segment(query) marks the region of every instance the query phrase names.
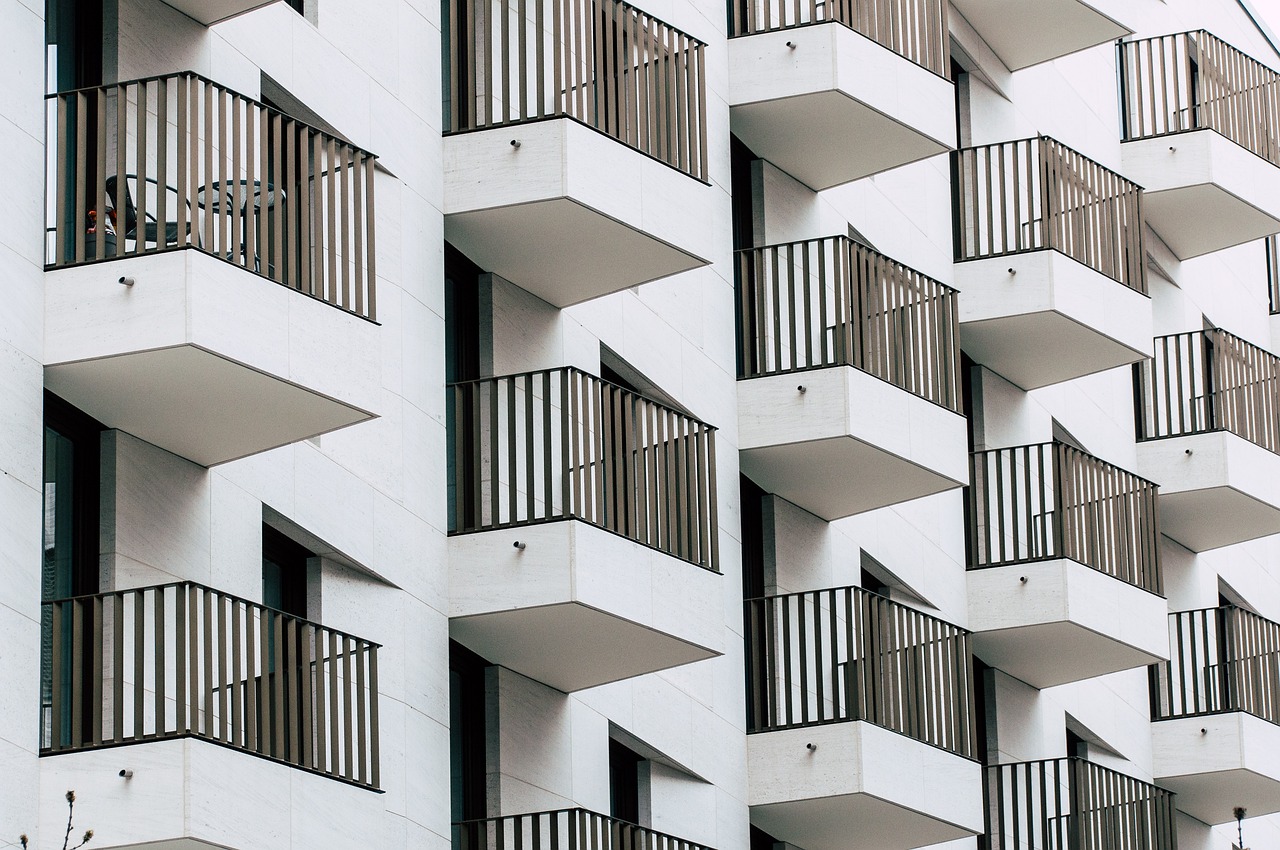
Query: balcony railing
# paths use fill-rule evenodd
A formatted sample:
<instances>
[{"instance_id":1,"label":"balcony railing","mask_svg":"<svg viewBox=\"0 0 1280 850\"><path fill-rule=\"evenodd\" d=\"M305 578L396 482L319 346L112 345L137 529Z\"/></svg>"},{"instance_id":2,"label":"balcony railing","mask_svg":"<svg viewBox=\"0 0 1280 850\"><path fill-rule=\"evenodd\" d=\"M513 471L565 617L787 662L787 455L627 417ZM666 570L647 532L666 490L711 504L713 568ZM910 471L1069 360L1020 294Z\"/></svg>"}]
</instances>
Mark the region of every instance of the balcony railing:
<instances>
[{"instance_id":1,"label":"balcony railing","mask_svg":"<svg viewBox=\"0 0 1280 850\"><path fill-rule=\"evenodd\" d=\"M955 260L961 262L1049 249L1058 251L1136 291L1147 293L1141 187L1051 138L1042 137L963 149L952 153Z\"/></svg>"},{"instance_id":2,"label":"balcony railing","mask_svg":"<svg viewBox=\"0 0 1280 850\"><path fill-rule=\"evenodd\" d=\"M944 0L730 0L730 38L832 21L842 24L932 72L944 77L949 76L949 54L948 3Z\"/></svg>"},{"instance_id":3,"label":"balcony railing","mask_svg":"<svg viewBox=\"0 0 1280 850\"><path fill-rule=\"evenodd\" d=\"M1280 725L1280 624L1233 606L1170 613L1170 661L1150 667L1152 720L1160 720L1233 712L1244 712Z\"/></svg>"},{"instance_id":4,"label":"balcony railing","mask_svg":"<svg viewBox=\"0 0 1280 850\"><path fill-rule=\"evenodd\" d=\"M581 808L559 810L459 822L452 824L452 850L711 850L702 845Z\"/></svg>"},{"instance_id":5,"label":"balcony railing","mask_svg":"<svg viewBox=\"0 0 1280 850\"><path fill-rule=\"evenodd\" d=\"M966 509L969 569L979 569L1061 558L1073 560L1153 593L1162 594L1156 498L1157 485L1065 444L1055 442L976 452L971 456L971 485L967 490Z\"/></svg>"},{"instance_id":6,"label":"balcony railing","mask_svg":"<svg viewBox=\"0 0 1280 850\"><path fill-rule=\"evenodd\" d=\"M985 850L1024 850L1029 847L1057 850L1177 850L1174 793L1080 758L1061 758L1049 760L994 766L988 769L988 820Z\"/></svg>"},{"instance_id":7,"label":"balcony railing","mask_svg":"<svg viewBox=\"0 0 1280 850\"><path fill-rule=\"evenodd\" d=\"M1217 328L1155 338L1154 358L1134 365L1137 439L1141 441L1219 431L1229 431L1270 451L1280 453L1280 357Z\"/></svg>"},{"instance_id":8,"label":"balcony railing","mask_svg":"<svg viewBox=\"0 0 1280 850\"><path fill-rule=\"evenodd\" d=\"M43 655L41 751L44 755L185 737L200 738L362 786L377 788L379 781L377 644L190 582L183 582L46 602L43 607L45 646Z\"/></svg>"},{"instance_id":9,"label":"balcony railing","mask_svg":"<svg viewBox=\"0 0 1280 850\"><path fill-rule=\"evenodd\" d=\"M607 0L448 0L443 34L446 62L444 87L446 134L562 117L576 120L698 179L708 181L705 44L623 1Z\"/></svg>"},{"instance_id":10,"label":"balcony railing","mask_svg":"<svg viewBox=\"0 0 1280 850\"><path fill-rule=\"evenodd\" d=\"M47 264L50 268L192 247L366 318L375 319L374 155L189 72L55 94L47 99L50 134Z\"/></svg>"},{"instance_id":11,"label":"balcony railing","mask_svg":"<svg viewBox=\"0 0 1280 850\"><path fill-rule=\"evenodd\" d=\"M470 532L576 518L703 567L719 570L714 428L687 415L571 367L456 383L451 389L452 532Z\"/></svg>"},{"instance_id":12,"label":"balcony railing","mask_svg":"<svg viewBox=\"0 0 1280 850\"><path fill-rule=\"evenodd\" d=\"M857 587L845 587L747 600L745 604L745 636L748 665L748 732L764 732L821 724L863 720L966 757L973 756L972 659L968 631Z\"/></svg>"},{"instance_id":13,"label":"balcony railing","mask_svg":"<svg viewBox=\"0 0 1280 850\"><path fill-rule=\"evenodd\" d=\"M1280 166L1280 74L1205 31L1201 30L1121 43L1119 55L1124 139L1129 141L1209 128L1273 163Z\"/></svg>"},{"instance_id":14,"label":"balcony railing","mask_svg":"<svg viewBox=\"0 0 1280 850\"><path fill-rule=\"evenodd\" d=\"M738 251L741 377L746 378L840 365L850 365L954 411L960 410L958 313L955 290L845 237L839 236Z\"/></svg>"}]
</instances>

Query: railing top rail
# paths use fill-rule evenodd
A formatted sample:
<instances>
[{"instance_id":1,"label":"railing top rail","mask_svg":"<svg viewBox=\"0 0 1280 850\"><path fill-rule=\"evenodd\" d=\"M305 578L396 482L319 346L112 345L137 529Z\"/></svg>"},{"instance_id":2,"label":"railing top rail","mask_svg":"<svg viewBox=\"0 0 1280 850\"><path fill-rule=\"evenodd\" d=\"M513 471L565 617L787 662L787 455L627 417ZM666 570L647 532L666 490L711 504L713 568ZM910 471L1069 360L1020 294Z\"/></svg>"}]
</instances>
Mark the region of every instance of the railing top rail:
<instances>
[{"instance_id":1,"label":"railing top rail","mask_svg":"<svg viewBox=\"0 0 1280 850\"><path fill-rule=\"evenodd\" d=\"M1077 149L1051 136L1044 134L1040 135L1007 140L980 145L972 145L955 149L955 153L983 150L1009 145L1039 142L1037 141L1049 142L1075 154L1084 160L1116 179L1126 187L1140 189L1144 188L1119 172L1107 166Z\"/></svg>"},{"instance_id":2,"label":"railing top rail","mask_svg":"<svg viewBox=\"0 0 1280 850\"><path fill-rule=\"evenodd\" d=\"M1014 446L983 449L971 452L972 456L986 455L995 453L1037 448L1043 446L1048 446L1063 451L1073 452L1081 456L1094 465L1116 471L1152 487L1159 487L1157 483L1138 474L1126 468L1097 457L1088 452L1066 443L1058 440L1051 440Z\"/></svg>"},{"instance_id":3,"label":"railing top rail","mask_svg":"<svg viewBox=\"0 0 1280 850\"><path fill-rule=\"evenodd\" d=\"M710 431L717 431L718 427L709 424L688 412L662 402L574 366L560 366L515 373L483 377L451 382L445 385L450 388L492 383L502 380L512 380L531 377L537 375L561 372L585 376L603 385L611 387L636 396L658 408L675 414Z\"/></svg>"},{"instance_id":4,"label":"railing top rail","mask_svg":"<svg viewBox=\"0 0 1280 850\"><path fill-rule=\"evenodd\" d=\"M1251 349L1269 360L1280 361L1280 356L1264 348L1226 330L1215 326L1215 327L1156 336L1153 341L1159 342L1160 340L1211 334L1219 335L1246 348Z\"/></svg>"},{"instance_id":5,"label":"railing top rail","mask_svg":"<svg viewBox=\"0 0 1280 850\"><path fill-rule=\"evenodd\" d=\"M858 242L843 234L837 234L831 236L817 237L743 248L735 249L734 253L740 255L750 254L759 251L766 251L806 245L827 241L834 241L852 246L880 258L920 276L949 293L958 293L958 290L917 269L909 266L875 249Z\"/></svg>"},{"instance_id":6,"label":"railing top rail","mask_svg":"<svg viewBox=\"0 0 1280 850\"><path fill-rule=\"evenodd\" d=\"M1249 61L1280 77L1280 72L1236 46L1206 29L1197 29L1174 32L1161 35L1137 38L1121 39L1121 45L1136 45L1163 40L1179 38L1191 38L1196 37L1210 40L1219 44Z\"/></svg>"},{"instance_id":7,"label":"railing top rail","mask_svg":"<svg viewBox=\"0 0 1280 850\"><path fill-rule=\"evenodd\" d=\"M530 812L519 812L511 814L457 821L453 821L452 826L476 825L521 818L581 814L587 814L601 819L634 827L641 829L656 837L669 839L684 845L703 848L703 850L712 850L712 848L645 826L627 821L583 807L567 807L558 809Z\"/></svg>"},{"instance_id":8,"label":"railing top rail","mask_svg":"<svg viewBox=\"0 0 1280 850\"><path fill-rule=\"evenodd\" d=\"M708 44L697 38L687 31L625 0L610 0L613 4L647 18L654 23L667 28L675 33L689 39L691 47L704 47Z\"/></svg>"},{"instance_id":9,"label":"railing top rail","mask_svg":"<svg viewBox=\"0 0 1280 850\"><path fill-rule=\"evenodd\" d=\"M993 771L1041 765L1047 766L1059 763L1076 764L1087 767L1094 771L1111 776L1117 777L1146 787L1158 792L1174 796L1174 792L1150 782L1079 756L1062 756L1052 758L1040 759L1017 762L1006 762L989 765L989 770Z\"/></svg>"},{"instance_id":10,"label":"railing top rail","mask_svg":"<svg viewBox=\"0 0 1280 850\"><path fill-rule=\"evenodd\" d=\"M120 81L114 83L63 90L46 94L46 101L75 94L94 92L107 92L128 86L141 85L162 80L169 80L187 78L215 86L228 94L238 97L250 104L265 110L269 113L302 124L325 138L339 143L374 160L378 159L377 155L341 136L310 124L264 103L256 98L245 95L219 82L192 70L184 70Z\"/></svg>"},{"instance_id":11,"label":"railing top rail","mask_svg":"<svg viewBox=\"0 0 1280 850\"><path fill-rule=\"evenodd\" d=\"M964 635L970 635L971 631L936 616L896 601L856 585L791 592L780 594L771 594L744 599L744 605L762 601L795 598L845 591L864 598L872 598L894 609L907 612L925 619L951 628Z\"/></svg>"},{"instance_id":12,"label":"railing top rail","mask_svg":"<svg viewBox=\"0 0 1280 850\"><path fill-rule=\"evenodd\" d=\"M1224 614L1235 613L1243 617L1280 628L1280 623L1255 612L1234 604L1228 604L1194 609L1190 609L1175 611L1169 613L1170 620L1181 616L1204 614L1215 612Z\"/></svg>"},{"instance_id":13,"label":"railing top rail","mask_svg":"<svg viewBox=\"0 0 1280 850\"><path fill-rule=\"evenodd\" d=\"M297 616L252 600L192 581L174 581L160 584L117 589L54 599L42 600L41 606L89 600L149 591L162 591L172 588L187 587L211 592L229 600L234 603L241 603L261 610L275 613L304 625L310 625L330 632L337 636L354 640L374 648L382 648L382 644L330 627L318 622Z\"/></svg>"}]
</instances>

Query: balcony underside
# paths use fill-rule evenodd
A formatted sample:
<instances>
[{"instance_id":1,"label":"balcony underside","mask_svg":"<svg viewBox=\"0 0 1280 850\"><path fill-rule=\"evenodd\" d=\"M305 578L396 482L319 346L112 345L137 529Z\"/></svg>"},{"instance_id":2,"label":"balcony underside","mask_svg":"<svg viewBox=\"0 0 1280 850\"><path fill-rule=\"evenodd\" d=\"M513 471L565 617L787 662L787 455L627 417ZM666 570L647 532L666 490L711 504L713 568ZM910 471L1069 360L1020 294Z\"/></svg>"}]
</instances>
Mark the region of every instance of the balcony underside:
<instances>
[{"instance_id":1,"label":"balcony underside","mask_svg":"<svg viewBox=\"0 0 1280 850\"><path fill-rule=\"evenodd\" d=\"M837 22L734 38L729 41L731 121L734 132L753 152L817 191L952 150L955 141L953 85Z\"/></svg>"},{"instance_id":2,"label":"balcony underside","mask_svg":"<svg viewBox=\"0 0 1280 850\"><path fill-rule=\"evenodd\" d=\"M956 285L959 289L961 346L975 360L1024 389L1031 390L1130 364L1151 355L1152 319L1151 299L1055 250L1040 251L962 262L955 265Z\"/></svg>"},{"instance_id":3,"label":"balcony underside","mask_svg":"<svg viewBox=\"0 0 1280 850\"><path fill-rule=\"evenodd\" d=\"M807 850L902 850L970 837L982 831L981 769L975 762L865 722L848 722L748 735L749 804L751 822L780 840Z\"/></svg>"},{"instance_id":4,"label":"balcony underside","mask_svg":"<svg viewBox=\"0 0 1280 850\"><path fill-rule=\"evenodd\" d=\"M1193 551L1200 552L1280 533L1280 457L1231 433L1219 432L1146 441L1138 444L1139 473L1160 484L1160 531Z\"/></svg>"},{"instance_id":5,"label":"balcony underside","mask_svg":"<svg viewBox=\"0 0 1280 850\"><path fill-rule=\"evenodd\" d=\"M965 428L963 417L852 367L839 366L809 371L761 377L738 382L741 470L761 487L828 521L954 489L968 481Z\"/></svg>"},{"instance_id":6,"label":"balcony underside","mask_svg":"<svg viewBox=\"0 0 1280 850\"><path fill-rule=\"evenodd\" d=\"M201 23L207 26L237 15L272 4L276 0L163 0L166 4Z\"/></svg>"},{"instance_id":7,"label":"balcony underside","mask_svg":"<svg viewBox=\"0 0 1280 850\"><path fill-rule=\"evenodd\" d=\"M445 237L482 268L508 280L557 307L564 307L705 265L710 254L709 189L699 181L575 121L560 118L445 137Z\"/></svg>"},{"instance_id":8,"label":"balcony underside","mask_svg":"<svg viewBox=\"0 0 1280 850\"><path fill-rule=\"evenodd\" d=\"M380 376L375 358L377 326L193 249L46 272L46 387L112 428L120 429L205 467L299 441L372 418ZM130 288L117 282L123 274L137 281Z\"/></svg>"},{"instance_id":9,"label":"balcony underside","mask_svg":"<svg viewBox=\"0 0 1280 850\"><path fill-rule=\"evenodd\" d=\"M720 575L583 522L565 520L528 526L461 534L450 538L450 636L493 662L567 693L717 656L722 638L711 626L720 598ZM518 540L526 546L521 550L512 545Z\"/></svg>"},{"instance_id":10,"label":"balcony underside","mask_svg":"<svg viewBox=\"0 0 1280 850\"><path fill-rule=\"evenodd\" d=\"M1033 4L1018 0L953 0L953 5L976 30L1010 70L1018 70L1098 45L1116 40L1134 31L1115 19L1123 11L1122 0L1042 0Z\"/></svg>"},{"instance_id":11,"label":"balcony underside","mask_svg":"<svg viewBox=\"0 0 1280 850\"><path fill-rule=\"evenodd\" d=\"M1201 130L1162 137L1126 142L1121 146L1125 176L1144 186L1143 210L1146 221L1180 259L1187 259L1280 233L1280 168L1211 130Z\"/></svg>"},{"instance_id":12,"label":"balcony underside","mask_svg":"<svg viewBox=\"0 0 1280 850\"><path fill-rule=\"evenodd\" d=\"M1167 605L1165 599L1067 558L1048 561L971 570L967 575L970 624L975 654L985 662L1039 689L1145 666L1168 657Z\"/></svg>"},{"instance_id":13,"label":"balcony underside","mask_svg":"<svg viewBox=\"0 0 1280 850\"><path fill-rule=\"evenodd\" d=\"M1280 727L1243 712L1159 721L1152 724L1154 761L1156 782L1177 794L1177 808L1202 821L1215 825L1234 822L1233 809L1238 806L1246 808L1251 818L1280 812Z\"/></svg>"}]
</instances>

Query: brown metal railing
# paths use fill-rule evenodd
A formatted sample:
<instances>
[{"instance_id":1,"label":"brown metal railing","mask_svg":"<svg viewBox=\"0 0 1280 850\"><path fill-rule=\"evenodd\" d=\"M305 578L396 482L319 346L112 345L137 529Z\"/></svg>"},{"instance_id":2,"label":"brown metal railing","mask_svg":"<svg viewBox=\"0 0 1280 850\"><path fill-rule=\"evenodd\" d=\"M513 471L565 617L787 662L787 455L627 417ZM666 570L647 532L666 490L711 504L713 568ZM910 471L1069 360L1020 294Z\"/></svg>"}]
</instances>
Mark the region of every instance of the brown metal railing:
<instances>
[{"instance_id":1,"label":"brown metal railing","mask_svg":"<svg viewBox=\"0 0 1280 850\"><path fill-rule=\"evenodd\" d=\"M1138 441L1226 430L1271 451L1280 453L1280 357L1217 328L1155 338L1154 358L1134 365L1136 430Z\"/></svg>"},{"instance_id":2,"label":"brown metal railing","mask_svg":"<svg viewBox=\"0 0 1280 850\"><path fill-rule=\"evenodd\" d=\"M375 319L374 155L190 72L50 95L47 101L52 138L48 147L52 177L48 201L49 231L45 261L50 268L192 247L366 318Z\"/></svg>"},{"instance_id":3,"label":"brown metal railing","mask_svg":"<svg viewBox=\"0 0 1280 850\"><path fill-rule=\"evenodd\" d=\"M450 530L454 532L470 532L571 518L580 519L692 563L718 571L718 533L714 429L689 416L578 370L567 367L453 384L450 434L454 500Z\"/></svg>"},{"instance_id":4,"label":"brown metal railing","mask_svg":"<svg viewBox=\"0 0 1280 850\"><path fill-rule=\"evenodd\" d=\"M452 828L452 850L711 850L705 846L611 817L580 808L572 808L552 811L514 815L453 823Z\"/></svg>"},{"instance_id":5,"label":"brown metal railing","mask_svg":"<svg viewBox=\"0 0 1280 850\"><path fill-rule=\"evenodd\" d=\"M928 70L943 77L949 77L948 3L943 0L730 0L729 36L734 37L833 21L846 26Z\"/></svg>"},{"instance_id":6,"label":"brown metal railing","mask_svg":"<svg viewBox=\"0 0 1280 850\"><path fill-rule=\"evenodd\" d=\"M1280 725L1280 624L1233 606L1170 613L1170 661L1150 666L1151 718L1157 720L1232 712L1245 712Z\"/></svg>"},{"instance_id":7,"label":"brown metal railing","mask_svg":"<svg viewBox=\"0 0 1280 850\"><path fill-rule=\"evenodd\" d=\"M988 799L987 828L983 846L988 850L1024 850L1031 847L1046 850L1177 850L1174 793L1078 757L1046 760L988 767Z\"/></svg>"},{"instance_id":8,"label":"brown metal railing","mask_svg":"<svg viewBox=\"0 0 1280 850\"><path fill-rule=\"evenodd\" d=\"M1141 187L1049 137L1042 137L962 149L952 153L955 262L960 262L1048 249L1056 250L1138 292L1147 293Z\"/></svg>"},{"instance_id":9,"label":"brown metal railing","mask_svg":"<svg viewBox=\"0 0 1280 850\"><path fill-rule=\"evenodd\" d=\"M957 291L843 236L839 236L738 251L741 377L746 378L848 364L956 412L960 409Z\"/></svg>"},{"instance_id":10,"label":"brown metal railing","mask_svg":"<svg viewBox=\"0 0 1280 850\"><path fill-rule=\"evenodd\" d=\"M376 788L379 782L377 644L190 582L183 582L46 602L44 607L52 642L49 667L42 672L47 697L42 708L41 753L49 754L190 736L219 743L355 784Z\"/></svg>"},{"instance_id":11,"label":"brown metal railing","mask_svg":"<svg viewBox=\"0 0 1280 850\"><path fill-rule=\"evenodd\" d=\"M976 569L1062 558L1068 558L1156 594L1162 593L1156 485L1133 474L1060 442L973 452L965 505L969 569Z\"/></svg>"},{"instance_id":12,"label":"brown metal railing","mask_svg":"<svg viewBox=\"0 0 1280 850\"><path fill-rule=\"evenodd\" d=\"M972 657L967 631L858 587L845 587L746 600L745 628L748 690L748 732L760 732L861 719L966 757L973 756Z\"/></svg>"},{"instance_id":13,"label":"brown metal railing","mask_svg":"<svg viewBox=\"0 0 1280 850\"><path fill-rule=\"evenodd\" d=\"M1209 128L1273 163L1280 165L1280 74L1203 30L1125 42L1118 47L1124 140L1129 141Z\"/></svg>"},{"instance_id":14,"label":"brown metal railing","mask_svg":"<svg viewBox=\"0 0 1280 850\"><path fill-rule=\"evenodd\" d=\"M705 44L625 2L611 0L448 0L443 34L446 65L444 117L446 134L559 117L572 118L703 181L708 180Z\"/></svg>"}]
</instances>

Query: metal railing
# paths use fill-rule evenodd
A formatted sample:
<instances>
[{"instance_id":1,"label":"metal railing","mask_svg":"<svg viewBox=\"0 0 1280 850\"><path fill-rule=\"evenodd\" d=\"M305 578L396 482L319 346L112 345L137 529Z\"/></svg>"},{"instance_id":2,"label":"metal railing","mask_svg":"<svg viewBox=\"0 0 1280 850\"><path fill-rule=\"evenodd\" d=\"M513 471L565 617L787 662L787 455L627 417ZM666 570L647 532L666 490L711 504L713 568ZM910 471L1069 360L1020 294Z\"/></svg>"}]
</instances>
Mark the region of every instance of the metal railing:
<instances>
[{"instance_id":1,"label":"metal railing","mask_svg":"<svg viewBox=\"0 0 1280 850\"><path fill-rule=\"evenodd\" d=\"M705 846L611 817L580 808L558 810L458 822L452 825L452 850L711 850Z\"/></svg>"},{"instance_id":2,"label":"metal railing","mask_svg":"<svg viewBox=\"0 0 1280 850\"><path fill-rule=\"evenodd\" d=\"M970 485L966 492L966 524L969 569L978 569L1062 558L1068 558L1158 595L1163 592L1155 484L1062 443L1053 442L976 452L971 455Z\"/></svg>"},{"instance_id":3,"label":"metal railing","mask_svg":"<svg viewBox=\"0 0 1280 850\"><path fill-rule=\"evenodd\" d=\"M208 740L359 785L376 788L379 782L377 649L379 645L188 581L46 602L43 606L44 626L52 644L42 671L41 754L50 754L189 736Z\"/></svg>"},{"instance_id":4,"label":"metal railing","mask_svg":"<svg viewBox=\"0 0 1280 850\"><path fill-rule=\"evenodd\" d=\"M1174 793L1083 759L1071 757L988 767L988 795L987 829L983 847L990 850L1177 850Z\"/></svg>"},{"instance_id":5,"label":"metal railing","mask_svg":"<svg viewBox=\"0 0 1280 850\"><path fill-rule=\"evenodd\" d=\"M611 0L447 0L443 33L445 59L444 106L446 134L559 117L572 118L698 179L709 181L705 44L626 2Z\"/></svg>"},{"instance_id":6,"label":"metal railing","mask_svg":"<svg viewBox=\"0 0 1280 850\"><path fill-rule=\"evenodd\" d=\"M1280 725L1280 624L1233 606L1170 613L1170 661L1150 666L1151 715L1153 720L1160 720L1232 712L1245 712Z\"/></svg>"},{"instance_id":7,"label":"metal railing","mask_svg":"<svg viewBox=\"0 0 1280 850\"><path fill-rule=\"evenodd\" d=\"M574 368L565 367L453 384L449 435L453 469L451 532L471 532L570 518L579 519L703 567L718 571L718 531L714 428L680 412Z\"/></svg>"},{"instance_id":8,"label":"metal railing","mask_svg":"<svg viewBox=\"0 0 1280 850\"><path fill-rule=\"evenodd\" d=\"M1217 328L1155 338L1154 358L1134 365L1136 434L1139 441L1227 430L1265 449L1280 453L1280 357Z\"/></svg>"},{"instance_id":9,"label":"metal railing","mask_svg":"<svg viewBox=\"0 0 1280 850\"><path fill-rule=\"evenodd\" d=\"M1140 293L1147 294L1141 187L1049 137L1041 137L962 149L952 153L955 261L961 262L1049 249L1056 250Z\"/></svg>"},{"instance_id":10,"label":"metal railing","mask_svg":"<svg viewBox=\"0 0 1280 850\"><path fill-rule=\"evenodd\" d=\"M1120 43L1119 52L1123 133L1126 141L1162 136L1209 128L1275 164L1280 165L1280 74L1207 32L1201 30Z\"/></svg>"},{"instance_id":11,"label":"metal railing","mask_svg":"<svg viewBox=\"0 0 1280 850\"><path fill-rule=\"evenodd\" d=\"M839 365L850 365L954 411L961 409L957 291L841 235L739 251L737 268L739 297L740 377L746 378Z\"/></svg>"},{"instance_id":12,"label":"metal railing","mask_svg":"<svg viewBox=\"0 0 1280 850\"><path fill-rule=\"evenodd\" d=\"M190 72L50 95L47 101L50 128L47 263L50 268L193 247L364 317L375 319L374 155Z\"/></svg>"},{"instance_id":13,"label":"metal railing","mask_svg":"<svg viewBox=\"0 0 1280 850\"><path fill-rule=\"evenodd\" d=\"M730 0L729 36L735 37L827 22L839 22L918 65L943 77L949 77L949 45L948 3L944 0Z\"/></svg>"},{"instance_id":14,"label":"metal railing","mask_svg":"<svg viewBox=\"0 0 1280 850\"><path fill-rule=\"evenodd\" d=\"M746 600L745 607L749 733L847 721L863 720L966 757L973 756L972 655L967 631L858 587L845 587Z\"/></svg>"}]
</instances>

